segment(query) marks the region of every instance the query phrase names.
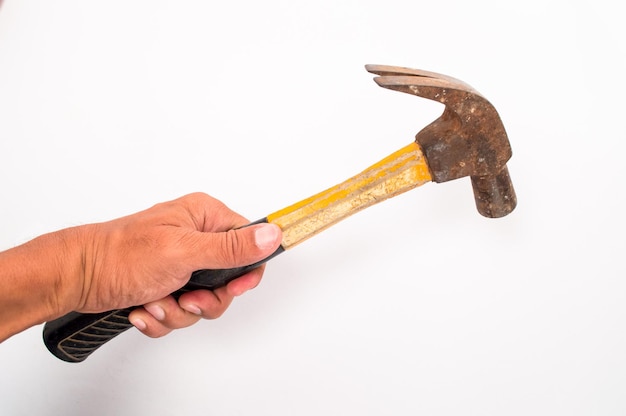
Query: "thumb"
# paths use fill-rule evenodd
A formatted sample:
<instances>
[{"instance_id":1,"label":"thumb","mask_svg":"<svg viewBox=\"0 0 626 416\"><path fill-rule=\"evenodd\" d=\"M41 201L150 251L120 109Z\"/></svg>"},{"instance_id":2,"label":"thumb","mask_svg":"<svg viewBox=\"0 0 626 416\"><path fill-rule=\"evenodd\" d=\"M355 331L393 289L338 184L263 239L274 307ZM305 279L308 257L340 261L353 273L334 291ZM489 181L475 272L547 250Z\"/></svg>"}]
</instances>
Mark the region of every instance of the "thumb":
<instances>
[{"instance_id":1,"label":"thumb","mask_svg":"<svg viewBox=\"0 0 626 416\"><path fill-rule=\"evenodd\" d=\"M201 232L201 243L196 245L198 264L195 265L197 269L224 269L250 265L264 259L275 252L280 245L282 238L281 228L274 224L262 223L218 233L209 233Z\"/></svg>"}]
</instances>

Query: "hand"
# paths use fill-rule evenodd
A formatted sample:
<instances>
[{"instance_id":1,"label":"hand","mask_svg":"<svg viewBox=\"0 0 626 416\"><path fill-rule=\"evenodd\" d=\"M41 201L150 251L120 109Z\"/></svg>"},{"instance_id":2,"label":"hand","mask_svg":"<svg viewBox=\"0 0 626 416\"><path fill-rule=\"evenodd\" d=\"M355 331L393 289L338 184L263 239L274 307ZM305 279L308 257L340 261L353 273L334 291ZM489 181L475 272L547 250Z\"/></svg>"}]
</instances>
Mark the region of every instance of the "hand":
<instances>
[{"instance_id":1,"label":"hand","mask_svg":"<svg viewBox=\"0 0 626 416\"><path fill-rule=\"evenodd\" d=\"M76 310L80 312L94 312L144 304L144 308L140 308L132 312L129 319L139 330L152 337L162 336L174 329L189 326L202 318L213 319L222 315L235 297L257 286L263 274L263 266L213 291L199 290L183 294L177 301L169 294L185 285L193 271L200 269L222 269L252 264L272 254L280 246L281 232L276 225L264 224L233 230L250 222L229 209L221 202L207 195L197 193L157 205L145 211L105 223L93 225L84 255L85 262L84 277Z\"/></svg>"},{"instance_id":2,"label":"hand","mask_svg":"<svg viewBox=\"0 0 626 416\"><path fill-rule=\"evenodd\" d=\"M234 229L250 223L217 200L205 194L196 193L154 206L144 211L108 222L79 226L43 235L22 245L0 253L0 341L33 325L60 317L71 311L86 312L99 312L141 305L145 306L133 311L128 319L146 335L154 337L165 335L173 329L189 326L201 318L216 319L228 308L233 298L258 285L264 268L260 267L214 291L200 290L185 293L177 301L169 295L186 284L192 272L201 269L221 269L249 265L266 258L280 246L282 236L280 228L269 223Z\"/></svg>"}]
</instances>

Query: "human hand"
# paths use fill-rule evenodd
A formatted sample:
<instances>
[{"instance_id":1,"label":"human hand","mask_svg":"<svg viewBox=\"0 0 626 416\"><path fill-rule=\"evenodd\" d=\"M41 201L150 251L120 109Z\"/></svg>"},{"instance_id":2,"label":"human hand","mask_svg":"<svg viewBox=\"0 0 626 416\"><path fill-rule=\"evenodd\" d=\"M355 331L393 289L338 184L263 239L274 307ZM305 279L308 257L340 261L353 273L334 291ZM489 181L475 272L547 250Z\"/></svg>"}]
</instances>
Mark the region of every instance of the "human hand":
<instances>
[{"instance_id":1,"label":"human hand","mask_svg":"<svg viewBox=\"0 0 626 416\"><path fill-rule=\"evenodd\" d=\"M81 254L83 265L82 273L84 279L65 280L65 296L76 303L72 310L80 312L97 312L144 304L129 315L129 321L145 334L152 337L162 336L174 329L190 326L202 318L213 319L222 315L235 297L258 285L264 270L262 266L216 290L198 290L185 293L176 300L169 294L184 286L193 271L200 269L222 269L248 265L264 259L277 249L281 240L281 228L270 224L261 224L234 230L250 222L217 200L205 194L195 193L172 201L159 204L144 211L108 222L88 225L78 234L84 248Z\"/></svg>"}]
</instances>

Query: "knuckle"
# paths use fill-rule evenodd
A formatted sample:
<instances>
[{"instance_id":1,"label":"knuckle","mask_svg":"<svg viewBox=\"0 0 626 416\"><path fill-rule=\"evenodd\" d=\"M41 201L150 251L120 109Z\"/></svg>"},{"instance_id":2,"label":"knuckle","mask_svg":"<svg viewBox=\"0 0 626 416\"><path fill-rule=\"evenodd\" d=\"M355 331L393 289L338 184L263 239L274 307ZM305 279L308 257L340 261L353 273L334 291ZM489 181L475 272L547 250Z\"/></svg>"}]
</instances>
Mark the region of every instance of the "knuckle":
<instances>
[{"instance_id":1,"label":"knuckle","mask_svg":"<svg viewBox=\"0 0 626 416\"><path fill-rule=\"evenodd\" d=\"M232 267L239 265L246 252L245 242L240 233L233 230L231 230L224 233L223 243L221 253L222 259L224 262Z\"/></svg>"},{"instance_id":2,"label":"knuckle","mask_svg":"<svg viewBox=\"0 0 626 416\"><path fill-rule=\"evenodd\" d=\"M172 330L168 328L162 327L160 328L149 328L143 333L149 337L154 339L163 337L169 334Z\"/></svg>"},{"instance_id":3,"label":"knuckle","mask_svg":"<svg viewBox=\"0 0 626 416\"><path fill-rule=\"evenodd\" d=\"M170 333L172 330L161 323L154 321L147 323L146 328L141 330L143 334L151 338L160 338Z\"/></svg>"},{"instance_id":4,"label":"knuckle","mask_svg":"<svg viewBox=\"0 0 626 416\"><path fill-rule=\"evenodd\" d=\"M225 310L219 309L221 310L215 310L209 311L205 314L203 315L203 319L212 320L218 319L219 318L224 314Z\"/></svg>"}]
</instances>

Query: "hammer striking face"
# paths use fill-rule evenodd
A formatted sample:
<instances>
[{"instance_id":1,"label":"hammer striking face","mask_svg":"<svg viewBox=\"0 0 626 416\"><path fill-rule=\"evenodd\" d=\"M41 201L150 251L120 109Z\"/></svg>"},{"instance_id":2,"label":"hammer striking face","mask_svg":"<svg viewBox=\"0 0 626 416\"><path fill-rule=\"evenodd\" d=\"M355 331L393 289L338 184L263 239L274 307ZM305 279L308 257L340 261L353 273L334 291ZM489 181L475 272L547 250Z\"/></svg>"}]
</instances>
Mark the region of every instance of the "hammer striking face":
<instances>
[{"instance_id":1,"label":"hammer striking face","mask_svg":"<svg viewBox=\"0 0 626 416\"><path fill-rule=\"evenodd\" d=\"M512 154L505 130L494 107L476 91L466 84L453 78L430 72L396 67L367 65L367 71L379 75L375 80L380 86L437 101L445 105L444 114L417 134L415 141L340 184L274 213L259 221L277 224L283 231L282 245L273 255L258 263L239 268L223 270L200 270L193 273L187 285L176 292L174 296L196 289L215 289L242 275L345 218L372 205L431 181L440 183L467 176L471 178L478 210L482 215L493 218L505 216L515 208L516 199L506 165ZM134 308L94 314L71 313L44 326L44 339L47 347L56 357L69 362L81 362L102 345L132 326L128 321L128 315Z\"/></svg>"}]
</instances>

